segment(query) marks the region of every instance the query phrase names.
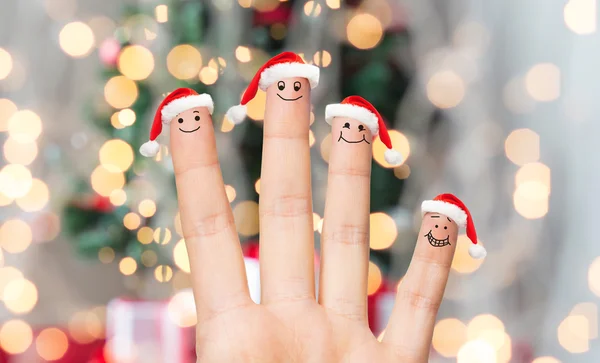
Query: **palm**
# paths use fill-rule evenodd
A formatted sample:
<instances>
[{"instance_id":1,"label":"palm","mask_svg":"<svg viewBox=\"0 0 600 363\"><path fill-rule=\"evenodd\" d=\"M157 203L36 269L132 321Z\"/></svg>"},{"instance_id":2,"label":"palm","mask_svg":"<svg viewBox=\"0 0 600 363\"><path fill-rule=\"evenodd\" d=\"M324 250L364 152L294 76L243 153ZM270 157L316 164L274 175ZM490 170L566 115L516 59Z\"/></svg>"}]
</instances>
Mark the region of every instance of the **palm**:
<instances>
[{"instance_id":1,"label":"palm","mask_svg":"<svg viewBox=\"0 0 600 363\"><path fill-rule=\"evenodd\" d=\"M318 295L315 290L314 243L309 142L310 95L308 81L302 77L283 80L295 88L285 87L284 98L297 100L290 102L277 98L281 89L273 85L267 89L260 199L260 269L261 305L254 304L250 297L238 235L220 171L211 116L206 107L198 107L176 115L178 122L171 122L171 143L183 232L190 260L198 321L197 334L198 363L240 362L281 363L349 363L378 362L427 363L436 314L443 294L456 244L457 225L438 216L425 217L411 264L401 284L388 327L380 343L368 328L367 309L367 281L369 254L370 177L372 157L371 144L359 140L372 140L371 131L351 118L335 117L332 122L332 133L345 136L332 144L330 155L328 185L321 242L321 258ZM434 246L425 236L442 222L450 242L446 247ZM178 130L179 125L190 130L198 126L198 132L184 133Z\"/></svg>"}]
</instances>

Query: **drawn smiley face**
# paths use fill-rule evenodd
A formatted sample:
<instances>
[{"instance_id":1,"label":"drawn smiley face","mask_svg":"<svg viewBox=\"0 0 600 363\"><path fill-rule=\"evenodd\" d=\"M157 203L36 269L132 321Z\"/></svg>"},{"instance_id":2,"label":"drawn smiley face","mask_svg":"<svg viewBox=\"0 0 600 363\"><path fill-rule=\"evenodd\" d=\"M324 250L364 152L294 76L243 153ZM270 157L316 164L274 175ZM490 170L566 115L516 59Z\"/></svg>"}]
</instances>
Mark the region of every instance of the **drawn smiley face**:
<instances>
[{"instance_id":1,"label":"drawn smiley face","mask_svg":"<svg viewBox=\"0 0 600 363\"><path fill-rule=\"evenodd\" d=\"M430 245L434 247L442 247L450 245L450 235L457 232L457 226L455 222L449 218L443 215L435 213L429 213L424 217L428 219L425 221L428 225L429 232L423 236L427 238Z\"/></svg>"},{"instance_id":2,"label":"drawn smiley face","mask_svg":"<svg viewBox=\"0 0 600 363\"><path fill-rule=\"evenodd\" d=\"M171 122L177 127L180 132L188 134L193 133L201 129L200 121L206 117L207 111L205 107L197 107L182 112L175 117Z\"/></svg>"},{"instance_id":3,"label":"drawn smiley face","mask_svg":"<svg viewBox=\"0 0 600 363\"><path fill-rule=\"evenodd\" d=\"M350 118L342 117L335 117L332 125L334 129L339 129L339 135L336 142L343 142L349 144L359 144L364 143L370 145L372 140L372 135L370 129L360 122Z\"/></svg>"},{"instance_id":4,"label":"drawn smiley face","mask_svg":"<svg viewBox=\"0 0 600 363\"><path fill-rule=\"evenodd\" d=\"M274 84L276 93L279 98L284 101L289 102L293 102L307 96L307 92L310 88L308 80L304 78L295 77L281 80Z\"/></svg>"}]
</instances>

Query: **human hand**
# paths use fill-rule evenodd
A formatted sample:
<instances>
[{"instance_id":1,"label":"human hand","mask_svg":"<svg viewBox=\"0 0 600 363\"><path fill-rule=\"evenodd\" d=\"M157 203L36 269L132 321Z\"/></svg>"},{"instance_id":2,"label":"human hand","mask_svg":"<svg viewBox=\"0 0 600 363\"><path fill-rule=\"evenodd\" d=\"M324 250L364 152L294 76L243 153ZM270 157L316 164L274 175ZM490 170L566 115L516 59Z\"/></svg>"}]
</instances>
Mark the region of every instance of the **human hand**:
<instances>
[{"instance_id":1,"label":"human hand","mask_svg":"<svg viewBox=\"0 0 600 363\"><path fill-rule=\"evenodd\" d=\"M286 88L282 92L276 83L267 89L267 104L264 126L260 205L260 256L261 304L255 304L250 298L241 248L220 170L211 115L206 107L193 108L178 115L171 122L171 143L183 232L188 251L197 312L197 358L200 363L238 362L281 363L288 362L343 363L426 363L428 358L435 319L443 295L456 245L458 225L441 213L425 214L410 267L399 288L394 309L381 343L370 331L367 321L367 279L369 255L369 233L371 154L371 130L352 117L336 117L331 121L333 139L330 157L328 187L321 243L321 265L318 300L315 293L314 246L309 139L310 89L307 78L284 79Z\"/></svg>"}]
</instances>

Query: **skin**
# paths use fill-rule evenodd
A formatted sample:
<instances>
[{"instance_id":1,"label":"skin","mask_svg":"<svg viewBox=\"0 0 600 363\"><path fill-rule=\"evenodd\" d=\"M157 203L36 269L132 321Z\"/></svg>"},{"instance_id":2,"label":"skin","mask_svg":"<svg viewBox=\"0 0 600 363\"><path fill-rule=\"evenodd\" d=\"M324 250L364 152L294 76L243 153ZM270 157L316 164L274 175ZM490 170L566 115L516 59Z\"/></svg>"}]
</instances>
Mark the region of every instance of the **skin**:
<instances>
[{"instance_id":1,"label":"skin","mask_svg":"<svg viewBox=\"0 0 600 363\"><path fill-rule=\"evenodd\" d=\"M264 128L264 144L261 180L260 223L261 305L253 304L248 291L242 252L220 171L212 122L205 107L183 112L171 122L171 143L183 232L190 258L192 283L198 316L197 335L197 361L202 363L241 362L264 363L365 363L427 363L437 308L441 302L456 244L457 228L454 223L434 214L425 215L411 264L402 284L383 342L378 342L368 328L366 311L369 232L369 188L371 168L371 145L363 143L334 142L332 146L322 243L322 258L318 302L315 293L314 251L308 134L310 105L310 92L307 80L300 78L302 97L294 101L286 101L279 98L276 84L268 89ZM359 131L356 119L334 118L331 132L342 131L347 140L372 139L369 131ZM450 245L433 248L426 235L431 229L440 240L448 233ZM194 133L185 133L179 130L178 117L183 117L187 131L200 126ZM297 97L292 90L282 96L289 99ZM195 122L193 110L199 111L201 120ZM343 127L347 121L351 124L349 129Z\"/></svg>"}]
</instances>

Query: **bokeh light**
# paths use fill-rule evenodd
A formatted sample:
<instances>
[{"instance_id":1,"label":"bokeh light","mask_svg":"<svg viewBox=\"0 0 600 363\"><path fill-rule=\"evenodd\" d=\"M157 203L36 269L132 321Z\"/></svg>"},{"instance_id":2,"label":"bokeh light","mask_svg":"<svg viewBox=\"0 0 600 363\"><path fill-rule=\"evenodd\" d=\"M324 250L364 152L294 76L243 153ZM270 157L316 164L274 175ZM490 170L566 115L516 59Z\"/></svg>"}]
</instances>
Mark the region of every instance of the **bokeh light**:
<instances>
[{"instance_id":1,"label":"bokeh light","mask_svg":"<svg viewBox=\"0 0 600 363\"><path fill-rule=\"evenodd\" d=\"M562 321L558 327L557 332L559 344L566 350L571 353L583 353L589 351L589 322L585 316L579 315L570 315Z\"/></svg>"},{"instance_id":2,"label":"bokeh light","mask_svg":"<svg viewBox=\"0 0 600 363\"><path fill-rule=\"evenodd\" d=\"M542 163L536 162L524 164L518 171L515 176L515 188L524 187L528 189L532 189L531 194L540 196L541 197L546 197L550 194L551 188L551 171L549 167Z\"/></svg>"},{"instance_id":3,"label":"bokeh light","mask_svg":"<svg viewBox=\"0 0 600 363\"><path fill-rule=\"evenodd\" d=\"M61 330L57 328L46 328L40 332L36 339L36 349L40 357L48 361L58 360L64 356L68 349L69 345L66 334Z\"/></svg>"},{"instance_id":4,"label":"bokeh light","mask_svg":"<svg viewBox=\"0 0 600 363\"><path fill-rule=\"evenodd\" d=\"M168 6L166 5L157 5L155 8L155 17L157 22L160 23L166 23L168 20Z\"/></svg>"},{"instance_id":5,"label":"bokeh light","mask_svg":"<svg viewBox=\"0 0 600 363\"><path fill-rule=\"evenodd\" d=\"M381 271L379 267L373 262L369 261L368 270L368 285L367 289L368 295L373 295L378 291L382 284L383 279Z\"/></svg>"},{"instance_id":6,"label":"bokeh light","mask_svg":"<svg viewBox=\"0 0 600 363\"><path fill-rule=\"evenodd\" d=\"M0 246L7 252L14 254L20 253L26 250L30 245L33 239L31 227L24 221L20 219L9 219L4 222L0 228Z\"/></svg>"},{"instance_id":7,"label":"bokeh light","mask_svg":"<svg viewBox=\"0 0 600 363\"><path fill-rule=\"evenodd\" d=\"M115 76L108 80L104 88L104 95L108 104L114 108L121 109L130 107L138 98L138 88L136 83L132 80L124 76Z\"/></svg>"},{"instance_id":8,"label":"bokeh light","mask_svg":"<svg viewBox=\"0 0 600 363\"><path fill-rule=\"evenodd\" d=\"M8 131L8 123L13 114L17 111L17 107L11 100L4 98L0 98L0 132Z\"/></svg>"},{"instance_id":9,"label":"bokeh light","mask_svg":"<svg viewBox=\"0 0 600 363\"><path fill-rule=\"evenodd\" d=\"M134 111L128 108L122 110L117 113L118 120L120 125L125 126L130 126L134 124L136 120L136 115Z\"/></svg>"},{"instance_id":10,"label":"bokeh light","mask_svg":"<svg viewBox=\"0 0 600 363\"><path fill-rule=\"evenodd\" d=\"M381 40L383 36L383 27L380 21L375 16L365 13L361 13L353 16L348 23L346 30L348 41L354 46L359 49L369 49L375 47Z\"/></svg>"},{"instance_id":11,"label":"bokeh light","mask_svg":"<svg viewBox=\"0 0 600 363\"><path fill-rule=\"evenodd\" d=\"M42 122L39 116L34 112L30 110L20 110L15 112L14 112L8 121L8 131L11 138L18 142L23 143L36 142L42 131Z\"/></svg>"},{"instance_id":12,"label":"bokeh light","mask_svg":"<svg viewBox=\"0 0 600 363\"><path fill-rule=\"evenodd\" d=\"M497 351L501 349L505 344L505 327L501 320L495 316L490 314L484 314L474 317L467 326L467 339L471 341L477 340L481 340L485 341L493 347Z\"/></svg>"},{"instance_id":13,"label":"bokeh light","mask_svg":"<svg viewBox=\"0 0 600 363\"><path fill-rule=\"evenodd\" d=\"M527 219L538 219L543 217L548 213L549 207L549 199L547 194L547 189L543 187L541 189L537 187L543 185L538 182L528 182L519 185L515 190L513 197L513 202L515 210L522 216Z\"/></svg>"},{"instance_id":14,"label":"bokeh light","mask_svg":"<svg viewBox=\"0 0 600 363\"><path fill-rule=\"evenodd\" d=\"M569 0L564 7L563 13L564 17L564 21L568 29L570 29L574 34L583 35L592 34L596 32L597 28L597 15L598 13L596 0Z\"/></svg>"},{"instance_id":15,"label":"bokeh light","mask_svg":"<svg viewBox=\"0 0 600 363\"><path fill-rule=\"evenodd\" d=\"M161 265L156 267L154 271L154 275L155 279L159 282L166 282L170 281L173 276L173 271L171 267L167 265Z\"/></svg>"},{"instance_id":16,"label":"bokeh light","mask_svg":"<svg viewBox=\"0 0 600 363\"><path fill-rule=\"evenodd\" d=\"M34 283L24 278L14 279L7 283L2 294L4 303L7 309L14 314L25 314L30 312L34 308L38 301L38 292Z\"/></svg>"},{"instance_id":17,"label":"bokeh light","mask_svg":"<svg viewBox=\"0 0 600 363\"><path fill-rule=\"evenodd\" d=\"M121 172L115 172L113 167L112 170L100 165L93 171L90 178L92 187L96 192L102 196L106 197L110 197L111 193L115 190L124 188L125 182L125 175Z\"/></svg>"},{"instance_id":18,"label":"bokeh light","mask_svg":"<svg viewBox=\"0 0 600 363\"><path fill-rule=\"evenodd\" d=\"M384 213L378 212L370 214L370 248L376 250L388 249L395 241L398 233L396 224L393 218Z\"/></svg>"},{"instance_id":19,"label":"bokeh light","mask_svg":"<svg viewBox=\"0 0 600 363\"><path fill-rule=\"evenodd\" d=\"M105 142L99 151L99 157L101 165L105 168L115 173L124 172L132 165L134 158L133 148L126 142L120 139L113 139Z\"/></svg>"},{"instance_id":20,"label":"bokeh light","mask_svg":"<svg viewBox=\"0 0 600 363\"><path fill-rule=\"evenodd\" d=\"M588 285L590 290L596 295L600 298L600 257L597 257L590 265L588 272Z\"/></svg>"},{"instance_id":21,"label":"bokeh light","mask_svg":"<svg viewBox=\"0 0 600 363\"><path fill-rule=\"evenodd\" d=\"M260 178L258 179L257 180L254 185L256 193L259 194L260 194Z\"/></svg>"},{"instance_id":22,"label":"bokeh light","mask_svg":"<svg viewBox=\"0 0 600 363\"><path fill-rule=\"evenodd\" d=\"M4 152L4 157L7 162L15 164L20 164L26 166L30 164L34 161L38 154L38 148L36 142L19 142L13 138L8 138L4 144L3 150Z\"/></svg>"},{"instance_id":23,"label":"bokeh light","mask_svg":"<svg viewBox=\"0 0 600 363\"><path fill-rule=\"evenodd\" d=\"M225 133L229 132L233 130L235 126L235 124L228 119L228 118L224 116L222 122L220 131Z\"/></svg>"},{"instance_id":24,"label":"bokeh light","mask_svg":"<svg viewBox=\"0 0 600 363\"><path fill-rule=\"evenodd\" d=\"M127 200L127 196L126 192L122 189L114 189L111 193L109 197L110 202L114 205L119 206L124 205Z\"/></svg>"},{"instance_id":25,"label":"bokeh light","mask_svg":"<svg viewBox=\"0 0 600 363\"><path fill-rule=\"evenodd\" d=\"M313 57L313 62L318 66L323 67L327 67L331 64L332 60L332 56L331 55L328 51L324 50L315 53Z\"/></svg>"},{"instance_id":26,"label":"bokeh light","mask_svg":"<svg viewBox=\"0 0 600 363\"><path fill-rule=\"evenodd\" d=\"M480 363L487 362L494 363L498 362L497 358L496 349L487 342L483 340L474 340L466 343L460 348L457 354L457 363Z\"/></svg>"},{"instance_id":27,"label":"bokeh light","mask_svg":"<svg viewBox=\"0 0 600 363\"><path fill-rule=\"evenodd\" d=\"M467 329L464 323L457 319L453 318L439 320L435 326L433 334L432 344L435 350L443 356L446 357L456 357L460 348L467 342Z\"/></svg>"},{"instance_id":28,"label":"bokeh light","mask_svg":"<svg viewBox=\"0 0 600 363\"><path fill-rule=\"evenodd\" d=\"M26 195L17 199L16 203L23 211L28 212L34 212L42 210L48 203L50 195L49 189L45 182L39 179L32 179L32 183L31 187Z\"/></svg>"},{"instance_id":29,"label":"bokeh light","mask_svg":"<svg viewBox=\"0 0 600 363\"><path fill-rule=\"evenodd\" d=\"M151 267L155 265L158 261L158 257L156 253L152 250L147 250L142 253L141 257L141 261L143 265L147 267Z\"/></svg>"},{"instance_id":30,"label":"bokeh light","mask_svg":"<svg viewBox=\"0 0 600 363\"><path fill-rule=\"evenodd\" d=\"M119 269L122 274L128 276L134 274L137 269L137 262L131 257L124 257L119 263Z\"/></svg>"},{"instance_id":31,"label":"bokeh light","mask_svg":"<svg viewBox=\"0 0 600 363\"><path fill-rule=\"evenodd\" d=\"M0 48L0 80L2 80L8 77L13 68L13 62L12 57L9 52L2 48Z\"/></svg>"},{"instance_id":32,"label":"bokeh light","mask_svg":"<svg viewBox=\"0 0 600 363\"><path fill-rule=\"evenodd\" d=\"M247 116L254 120L259 121L264 119L265 112L266 98L266 93L259 88L255 96L251 101L247 103Z\"/></svg>"},{"instance_id":33,"label":"bokeh light","mask_svg":"<svg viewBox=\"0 0 600 363\"><path fill-rule=\"evenodd\" d=\"M157 244L164 245L168 244L171 240L172 236L170 229L166 228L156 228L153 235L154 239L154 240Z\"/></svg>"},{"instance_id":34,"label":"bokeh light","mask_svg":"<svg viewBox=\"0 0 600 363\"><path fill-rule=\"evenodd\" d=\"M207 85L211 85L215 83L218 79L219 76L218 71L211 67L203 67L199 74L199 78L201 82Z\"/></svg>"},{"instance_id":35,"label":"bokeh light","mask_svg":"<svg viewBox=\"0 0 600 363\"><path fill-rule=\"evenodd\" d=\"M410 146L408 138L400 132L392 129L387 131L392 142L393 148L401 154L403 158L404 163L410 155ZM393 168L398 167L388 163L385 159L385 151L388 150L378 136L373 142L373 157L377 163L386 168ZM321 151L323 155L323 148Z\"/></svg>"},{"instance_id":36,"label":"bokeh light","mask_svg":"<svg viewBox=\"0 0 600 363\"><path fill-rule=\"evenodd\" d=\"M75 58L79 58L87 56L90 53L94 46L94 34L91 28L87 24L80 22L73 22L65 25L59 33L59 42L60 46L65 53Z\"/></svg>"},{"instance_id":37,"label":"bokeh light","mask_svg":"<svg viewBox=\"0 0 600 363\"><path fill-rule=\"evenodd\" d=\"M78 311L69 319L68 326L69 333L75 341L81 344L87 344L92 342L95 340L103 337L103 325L98 315L92 311Z\"/></svg>"},{"instance_id":38,"label":"bokeh light","mask_svg":"<svg viewBox=\"0 0 600 363\"><path fill-rule=\"evenodd\" d=\"M139 213L144 217L148 218L153 216L156 212L157 207L155 202L149 199L144 199L146 200L141 201L138 207Z\"/></svg>"},{"instance_id":39,"label":"bokeh light","mask_svg":"<svg viewBox=\"0 0 600 363\"><path fill-rule=\"evenodd\" d=\"M467 253L472 243L471 241L465 234L460 234L457 239L456 248L451 267L455 271L462 274L466 274L471 273L475 271L480 267L483 262L483 259L474 259ZM479 240L478 239L478 244L484 245Z\"/></svg>"},{"instance_id":40,"label":"bokeh light","mask_svg":"<svg viewBox=\"0 0 600 363\"><path fill-rule=\"evenodd\" d=\"M0 301L3 297L3 292L5 288L8 284L14 280L18 280L24 277L22 272L14 267L10 266L5 267L0 267Z\"/></svg>"},{"instance_id":41,"label":"bokeh light","mask_svg":"<svg viewBox=\"0 0 600 363\"><path fill-rule=\"evenodd\" d=\"M322 8L321 10L321 5L317 2L312 0L308 0L304 5L304 13L306 16L317 17L320 15Z\"/></svg>"},{"instance_id":42,"label":"bokeh light","mask_svg":"<svg viewBox=\"0 0 600 363\"><path fill-rule=\"evenodd\" d=\"M318 229L318 225L321 219L321 218L318 214L313 212L313 231L315 231L315 233Z\"/></svg>"},{"instance_id":43,"label":"bokeh light","mask_svg":"<svg viewBox=\"0 0 600 363\"><path fill-rule=\"evenodd\" d=\"M138 228L139 227L141 223L141 219L139 215L135 213L131 212L126 214L123 218L123 223L126 228L130 230L134 230Z\"/></svg>"},{"instance_id":44,"label":"bokeh light","mask_svg":"<svg viewBox=\"0 0 600 363\"><path fill-rule=\"evenodd\" d=\"M118 59L118 69L123 75L133 80L143 80L149 77L154 69L155 64L153 55L151 51L144 47L139 45L130 45L122 49Z\"/></svg>"},{"instance_id":45,"label":"bokeh light","mask_svg":"<svg viewBox=\"0 0 600 363\"><path fill-rule=\"evenodd\" d=\"M190 266L189 257L187 252L187 248L185 244L185 240L181 239L175 246L173 250L173 258L176 265L178 267L183 271L190 274Z\"/></svg>"},{"instance_id":46,"label":"bokeh light","mask_svg":"<svg viewBox=\"0 0 600 363\"><path fill-rule=\"evenodd\" d=\"M30 170L25 166L18 164L9 164L0 170L0 192L12 199L24 197L29 191L33 183L33 179Z\"/></svg>"},{"instance_id":47,"label":"bokeh light","mask_svg":"<svg viewBox=\"0 0 600 363\"><path fill-rule=\"evenodd\" d=\"M571 316L582 316L586 318L588 322L588 327L589 339L592 340L598 338L598 328L599 322L598 318L599 316L598 311L598 307L595 303L591 302L583 302L575 305L569 314Z\"/></svg>"},{"instance_id":48,"label":"bokeh light","mask_svg":"<svg viewBox=\"0 0 600 363\"><path fill-rule=\"evenodd\" d=\"M561 363L559 360L553 357L547 356L542 356L544 357L539 357L533 360L532 363Z\"/></svg>"},{"instance_id":49,"label":"bokeh light","mask_svg":"<svg viewBox=\"0 0 600 363\"><path fill-rule=\"evenodd\" d=\"M105 264L107 264L113 262L115 257L115 251L110 247L103 247L99 250L98 255L98 257L99 261Z\"/></svg>"},{"instance_id":50,"label":"bokeh light","mask_svg":"<svg viewBox=\"0 0 600 363\"><path fill-rule=\"evenodd\" d=\"M16 355L25 352L31 344L33 340L33 333L31 327L25 322L21 320L9 320L4 323L0 329L0 347L7 353Z\"/></svg>"},{"instance_id":51,"label":"bokeh light","mask_svg":"<svg viewBox=\"0 0 600 363\"><path fill-rule=\"evenodd\" d=\"M154 233L153 229L147 226L144 226L138 230L137 235L138 241L143 244L149 244L153 242L154 238Z\"/></svg>"},{"instance_id":52,"label":"bokeh light","mask_svg":"<svg viewBox=\"0 0 600 363\"><path fill-rule=\"evenodd\" d=\"M444 71L440 71L432 75L426 86L427 96L431 103L437 107L444 109L456 107L464 98L466 90L466 86L464 81L455 71L445 70Z\"/></svg>"},{"instance_id":53,"label":"bokeh light","mask_svg":"<svg viewBox=\"0 0 600 363\"><path fill-rule=\"evenodd\" d=\"M253 201L243 201L234 206L233 213L238 233L243 236L252 236L258 234L259 230L259 207L257 203Z\"/></svg>"},{"instance_id":54,"label":"bokeh light","mask_svg":"<svg viewBox=\"0 0 600 363\"><path fill-rule=\"evenodd\" d=\"M407 179L410 175L411 171L410 167L406 164L403 164L399 166L394 168L394 175L399 179L404 180L402 179Z\"/></svg>"},{"instance_id":55,"label":"bokeh light","mask_svg":"<svg viewBox=\"0 0 600 363\"><path fill-rule=\"evenodd\" d=\"M540 138L538 134L532 130L523 128L525 129L519 129L513 130L505 140L505 150L507 158L515 164L520 166L531 162L539 161L540 155Z\"/></svg>"},{"instance_id":56,"label":"bokeh light","mask_svg":"<svg viewBox=\"0 0 600 363\"><path fill-rule=\"evenodd\" d=\"M252 56L251 52L249 48L244 46L238 46L235 51L235 55L237 60L242 63L246 63L251 61L252 60Z\"/></svg>"},{"instance_id":57,"label":"bokeh light","mask_svg":"<svg viewBox=\"0 0 600 363\"><path fill-rule=\"evenodd\" d=\"M560 96L560 89L561 85L560 80L561 75L559 69L556 65L549 63L542 63L534 66L528 71L525 77L525 85L527 90L531 97L537 101L543 102L547 102L555 100Z\"/></svg>"},{"instance_id":58,"label":"bokeh light","mask_svg":"<svg viewBox=\"0 0 600 363\"><path fill-rule=\"evenodd\" d=\"M173 297L172 297L167 307L168 316L175 324L181 327L190 327L197 324L197 319L194 298L192 291L189 289L178 291Z\"/></svg>"},{"instance_id":59,"label":"bokeh light","mask_svg":"<svg viewBox=\"0 0 600 363\"><path fill-rule=\"evenodd\" d=\"M228 200L230 203L234 201L236 197L236 191L234 187L230 185L225 185L225 190Z\"/></svg>"},{"instance_id":60,"label":"bokeh light","mask_svg":"<svg viewBox=\"0 0 600 363\"><path fill-rule=\"evenodd\" d=\"M169 53L167 57L167 70L176 78L182 80L188 80L197 77L202 66L202 56L198 49L188 44L182 44L174 47Z\"/></svg>"},{"instance_id":61,"label":"bokeh light","mask_svg":"<svg viewBox=\"0 0 600 363\"><path fill-rule=\"evenodd\" d=\"M269 12L274 10L279 6L280 0L252 0L254 7L257 11L264 12Z\"/></svg>"},{"instance_id":62,"label":"bokeh light","mask_svg":"<svg viewBox=\"0 0 600 363\"><path fill-rule=\"evenodd\" d=\"M326 3L329 8L334 9L338 9L340 8L340 4L341 0L326 0Z\"/></svg>"}]
</instances>

